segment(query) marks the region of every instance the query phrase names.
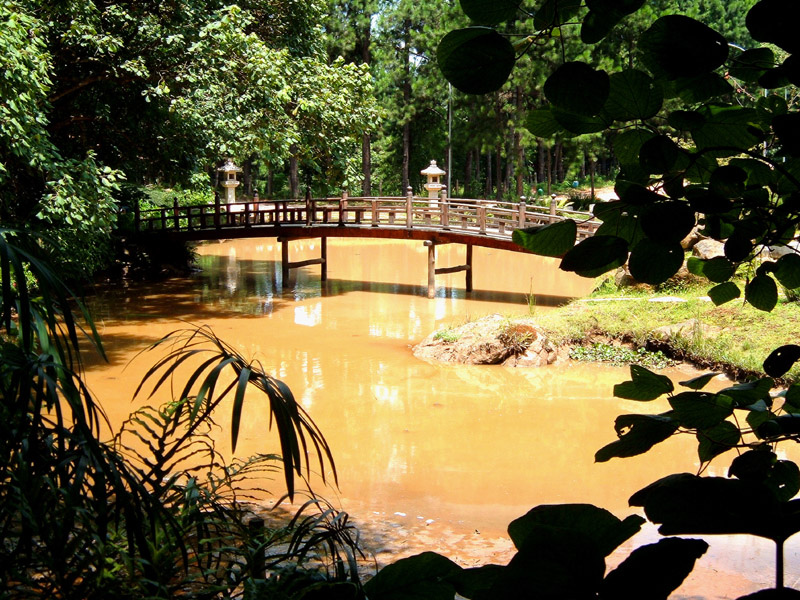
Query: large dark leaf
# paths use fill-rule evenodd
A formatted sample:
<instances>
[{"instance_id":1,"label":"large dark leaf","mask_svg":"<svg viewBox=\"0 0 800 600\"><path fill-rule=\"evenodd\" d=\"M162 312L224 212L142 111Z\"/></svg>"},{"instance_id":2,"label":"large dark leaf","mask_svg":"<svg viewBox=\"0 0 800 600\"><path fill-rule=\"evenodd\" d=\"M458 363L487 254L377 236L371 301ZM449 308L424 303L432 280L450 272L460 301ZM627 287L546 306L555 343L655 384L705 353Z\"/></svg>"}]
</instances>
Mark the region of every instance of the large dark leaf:
<instances>
[{"instance_id":1,"label":"large dark leaf","mask_svg":"<svg viewBox=\"0 0 800 600\"><path fill-rule=\"evenodd\" d=\"M523 516L511 522L508 527L508 533L517 548L521 549L540 532L541 528L550 528L561 531L579 532L591 541L604 557L609 555L621 544L638 532L644 520L638 516L631 516L622 521L607 510L588 504L561 504L559 505L544 505L533 508Z\"/></svg>"},{"instance_id":2,"label":"large dark leaf","mask_svg":"<svg viewBox=\"0 0 800 600\"><path fill-rule=\"evenodd\" d=\"M538 31L560 26L569 21L570 18L576 14L579 9L581 4L581 0L545 0L536 12L534 18L534 28Z\"/></svg>"},{"instance_id":3,"label":"large dark leaf","mask_svg":"<svg viewBox=\"0 0 800 600\"><path fill-rule=\"evenodd\" d=\"M705 541L692 539L670 538L661 540L655 544L645 545L636 549L613 571L608 574L601 587L599 598L603 600L666 600L673 591L678 588L692 570L697 559L703 555L709 546Z\"/></svg>"},{"instance_id":4,"label":"large dark leaf","mask_svg":"<svg viewBox=\"0 0 800 600\"><path fill-rule=\"evenodd\" d=\"M745 286L745 300L757 309L769 312L774 308L777 303L778 296L776 282L769 275L763 274L758 274Z\"/></svg>"},{"instance_id":5,"label":"large dark leaf","mask_svg":"<svg viewBox=\"0 0 800 600\"><path fill-rule=\"evenodd\" d=\"M695 257L690 257L687 261L687 267L690 272L696 275L703 276L715 283L721 283L730 279L736 271L736 265L724 257L715 257L711 259L702 259Z\"/></svg>"},{"instance_id":6,"label":"large dark leaf","mask_svg":"<svg viewBox=\"0 0 800 600\"><path fill-rule=\"evenodd\" d=\"M513 231L512 237L513 241L527 250L538 255L554 257L562 256L574 247L577 234L577 226L575 221L569 219L542 226Z\"/></svg>"},{"instance_id":7,"label":"large dark leaf","mask_svg":"<svg viewBox=\"0 0 800 600\"><path fill-rule=\"evenodd\" d=\"M640 147L639 164L644 171L649 174L662 174L669 173L686 160L684 151L668 136L663 135L650 138Z\"/></svg>"},{"instance_id":8,"label":"large dark leaf","mask_svg":"<svg viewBox=\"0 0 800 600\"><path fill-rule=\"evenodd\" d=\"M794 157L800 155L800 114L794 113L776 115L772 121L772 127L778 139L781 144L783 153L790 155Z\"/></svg>"},{"instance_id":9,"label":"large dark leaf","mask_svg":"<svg viewBox=\"0 0 800 600\"><path fill-rule=\"evenodd\" d=\"M763 364L764 372L771 377L780 377L790 370L796 361L800 359L800 346L793 344L788 344L780 347L772 351Z\"/></svg>"},{"instance_id":10,"label":"large dark leaf","mask_svg":"<svg viewBox=\"0 0 800 600\"><path fill-rule=\"evenodd\" d=\"M713 427L699 431L696 435L698 442L698 455L701 462L709 462L715 457L732 449L741 442L741 433L737 426L729 422L725 421Z\"/></svg>"},{"instance_id":11,"label":"large dark leaf","mask_svg":"<svg viewBox=\"0 0 800 600\"><path fill-rule=\"evenodd\" d=\"M476 24L489 26L496 25L514 18L518 11L522 0L460 0L461 7L465 14Z\"/></svg>"},{"instance_id":12,"label":"large dark leaf","mask_svg":"<svg viewBox=\"0 0 800 600\"><path fill-rule=\"evenodd\" d=\"M572 271L582 274L596 271L605 272L618 267L625 263L627 259L627 243L624 239L613 236L594 236L585 239L567 252L561 261L560 268L566 271Z\"/></svg>"},{"instance_id":13,"label":"large dark leaf","mask_svg":"<svg viewBox=\"0 0 800 600\"><path fill-rule=\"evenodd\" d=\"M782 285L788 289L795 289L800 287L800 256L794 253L787 254L779 258L776 264L775 272L775 276Z\"/></svg>"},{"instance_id":14,"label":"large dark leaf","mask_svg":"<svg viewBox=\"0 0 800 600\"><path fill-rule=\"evenodd\" d=\"M614 386L614 395L621 398L642 401L650 401L673 391L674 387L671 380L666 376L657 374L639 365L630 365L631 380Z\"/></svg>"},{"instance_id":15,"label":"large dark leaf","mask_svg":"<svg viewBox=\"0 0 800 600\"><path fill-rule=\"evenodd\" d=\"M595 116L601 111L608 97L610 87L609 76L605 71L593 69L590 65L582 62L566 62L560 66L546 80L544 86L544 93L548 100L560 110L584 116Z\"/></svg>"},{"instance_id":16,"label":"large dark leaf","mask_svg":"<svg viewBox=\"0 0 800 600\"><path fill-rule=\"evenodd\" d=\"M655 445L671 437L677 430L679 426L678 422L665 415L620 415L615 422L615 429L619 436L618 440L607 445L596 452L595 457L596 462L605 462L614 457L630 457L645 453Z\"/></svg>"},{"instance_id":17,"label":"large dark leaf","mask_svg":"<svg viewBox=\"0 0 800 600\"><path fill-rule=\"evenodd\" d=\"M605 548L617 543L618 538L626 539L638 529L642 522L635 517L625 522L610 522L601 509L587 505L537 507L508 527L519 550L488 593L483 598L488 599L517 597L550 599L573 598L591 598L601 583L605 570ZM601 519L596 523L591 522L591 515Z\"/></svg>"},{"instance_id":18,"label":"large dark leaf","mask_svg":"<svg viewBox=\"0 0 800 600\"><path fill-rule=\"evenodd\" d=\"M668 399L674 411L674 416L680 423L684 427L692 429L705 429L713 427L722 422L733 413L733 403L731 398L723 395L703 392L683 392Z\"/></svg>"},{"instance_id":19,"label":"large dark leaf","mask_svg":"<svg viewBox=\"0 0 800 600\"><path fill-rule=\"evenodd\" d=\"M741 167L730 165L725 165L716 169L712 174L709 186L710 191L715 194L724 198L732 199L741 197L744 193L748 175Z\"/></svg>"},{"instance_id":20,"label":"large dark leaf","mask_svg":"<svg viewBox=\"0 0 800 600\"><path fill-rule=\"evenodd\" d=\"M780 503L770 489L762 484L718 477L700 477L689 474L676 474L662 478L633 495L628 502L633 506L643 506L648 519L661 526L658 531L665 535L696 534L749 534L776 540L782 540L800 530L797 506Z\"/></svg>"},{"instance_id":21,"label":"large dark leaf","mask_svg":"<svg viewBox=\"0 0 800 600\"><path fill-rule=\"evenodd\" d=\"M725 282L711 288L708 292L708 294L714 304L718 306L738 298L741 296L741 291L735 283L731 282Z\"/></svg>"},{"instance_id":22,"label":"large dark leaf","mask_svg":"<svg viewBox=\"0 0 800 600\"><path fill-rule=\"evenodd\" d=\"M754 247L751 236L737 227L732 234L728 238L725 242L724 247L725 257L734 263L741 262L748 258Z\"/></svg>"},{"instance_id":23,"label":"large dark leaf","mask_svg":"<svg viewBox=\"0 0 800 600\"><path fill-rule=\"evenodd\" d=\"M688 380L679 382L681 386L687 387L694 390L699 390L706 386L711 380L720 374L712 372L713 373L708 373L692 378Z\"/></svg>"},{"instance_id":24,"label":"large dark leaf","mask_svg":"<svg viewBox=\"0 0 800 600\"><path fill-rule=\"evenodd\" d=\"M370 600L453 600L456 588L447 579L460 573L462 569L447 558L433 552L424 553L400 560L385 567L364 585L364 589Z\"/></svg>"},{"instance_id":25,"label":"large dark leaf","mask_svg":"<svg viewBox=\"0 0 800 600\"><path fill-rule=\"evenodd\" d=\"M556 119L552 112L549 108L543 108L530 111L526 125L531 134L538 137L548 138L553 136L558 133L563 131L563 127Z\"/></svg>"},{"instance_id":26,"label":"large dark leaf","mask_svg":"<svg viewBox=\"0 0 800 600\"><path fill-rule=\"evenodd\" d=\"M631 275L639 282L655 285L665 282L679 271L684 259L684 252L679 242L664 243L643 239L632 250L628 263Z\"/></svg>"},{"instance_id":27,"label":"large dark leaf","mask_svg":"<svg viewBox=\"0 0 800 600\"><path fill-rule=\"evenodd\" d=\"M581 40L587 44L593 44L602 40L623 17L634 12L643 6L645 0L588 0L586 4L589 11L585 17L581 29Z\"/></svg>"},{"instance_id":28,"label":"large dark leaf","mask_svg":"<svg viewBox=\"0 0 800 600\"><path fill-rule=\"evenodd\" d=\"M623 121L648 119L657 114L661 107L663 100L663 94L660 88L649 75L641 71L630 69L615 73L610 76L610 89L605 108L608 115L613 119Z\"/></svg>"},{"instance_id":29,"label":"large dark leaf","mask_svg":"<svg viewBox=\"0 0 800 600\"><path fill-rule=\"evenodd\" d=\"M658 19L640 38L639 48L643 51L643 62L656 76L665 76L672 79L680 77L691 77L714 70L725 62L728 55L727 41L717 32L700 22L682 15L668 15Z\"/></svg>"},{"instance_id":30,"label":"large dark leaf","mask_svg":"<svg viewBox=\"0 0 800 600\"><path fill-rule=\"evenodd\" d=\"M790 53L800 52L800 38L797 34L797 24L800 20L800 6L793 0L760 0L748 13L746 19L746 25L753 38L759 41L775 44Z\"/></svg>"},{"instance_id":31,"label":"large dark leaf","mask_svg":"<svg viewBox=\"0 0 800 600\"><path fill-rule=\"evenodd\" d=\"M737 407L744 407L762 400L769 400L770 391L774 385L774 381L768 377L767 377L735 385L724 389L718 392L734 399Z\"/></svg>"},{"instance_id":32,"label":"large dark leaf","mask_svg":"<svg viewBox=\"0 0 800 600\"><path fill-rule=\"evenodd\" d=\"M764 136L762 131L758 127L759 117L756 109L724 106L725 107L711 106L701 111L706 120L702 126L691 131L692 137L699 150L713 149L713 155L721 157L734 155L751 148L762 140Z\"/></svg>"},{"instance_id":33,"label":"large dark leaf","mask_svg":"<svg viewBox=\"0 0 800 600\"><path fill-rule=\"evenodd\" d=\"M439 67L446 79L462 92L472 94L483 94L497 90L504 84L511 72L515 63L515 51L510 41L492 29L484 27L470 27L449 32L441 41L438 47L437 56Z\"/></svg>"},{"instance_id":34,"label":"large dark leaf","mask_svg":"<svg viewBox=\"0 0 800 600\"><path fill-rule=\"evenodd\" d=\"M696 223L695 213L688 203L681 201L662 201L652 204L642 215L642 227L644 231L651 240L664 243L677 243L684 239L692 230Z\"/></svg>"},{"instance_id":35,"label":"large dark leaf","mask_svg":"<svg viewBox=\"0 0 800 600\"><path fill-rule=\"evenodd\" d=\"M764 73L767 70L774 67L776 62L774 54L772 50L768 48L755 48L744 52L735 58L730 69L731 76L746 82L755 83Z\"/></svg>"},{"instance_id":36,"label":"large dark leaf","mask_svg":"<svg viewBox=\"0 0 800 600\"><path fill-rule=\"evenodd\" d=\"M613 139L613 152L622 165L638 165L639 161L639 153L643 144L655 136L653 132L643 129L630 129L616 135Z\"/></svg>"}]
</instances>

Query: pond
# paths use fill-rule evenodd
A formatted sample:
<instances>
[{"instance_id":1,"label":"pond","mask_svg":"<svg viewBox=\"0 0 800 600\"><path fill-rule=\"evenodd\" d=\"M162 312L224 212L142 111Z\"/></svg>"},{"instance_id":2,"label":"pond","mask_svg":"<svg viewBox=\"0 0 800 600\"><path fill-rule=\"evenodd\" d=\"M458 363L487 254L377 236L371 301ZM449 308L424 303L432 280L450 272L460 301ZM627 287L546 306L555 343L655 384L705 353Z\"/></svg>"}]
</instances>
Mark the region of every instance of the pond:
<instances>
[{"instance_id":1,"label":"pond","mask_svg":"<svg viewBox=\"0 0 800 600\"><path fill-rule=\"evenodd\" d=\"M512 549L505 533L506 524L538 504L585 502L604 507L622 518L633 512L626 504L629 495L665 474L698 469L695 446L690 438L670 440L645 456L594 464L594 452L614 439L613 422L618 414L643 411L641 404L614 398L610 390L629 375L626 369L594 364L559 365L536 369L430 364L413 358L410 347L434 330L490 314L539 314L567 298L588 294L593 283L558 271L555 260L476 247L473 264L475 292L466 299L463 272L437 277L437 298L427 299L427 249L419 243L377 240L329 240L327 282L319 281L319 266L293 270L288 281L281 279L280 246L274 239L230 241L199 246L199 271L194 277L102 289L93 303L110 362L89 361L87 379L116 426L140 403L131 403L131 393L153 360L147 354L130 361L150 343L187 322L206 325L246 356L258 357L268 372L285 381L324 433L333 450L339 477L338 489L314 481L315 491L350 513L364 528L365 538L380 563L426 549L438 551L467 566L507 560ZM719 537L674 598L733 598L772 584L772 544L749 537ZM237 455L277 451L277 441L256 401L246 404ZM305 260L320 255L317 240L292 241L292 260ZM439 246L437 266L463 264L463 247ZM787 546L788 586L798 582L797 547ZM667 371L677 381L697 374L687 367ZM229 448L229 435L222 417L219 447ZM650 528L634 540L634 545L658 537ZM281 478L276 479L274 493L281 494ZM725 474L721 463L713 474ZM665 406L647 406L655 412Z\"/></svg>"}]
</instances>

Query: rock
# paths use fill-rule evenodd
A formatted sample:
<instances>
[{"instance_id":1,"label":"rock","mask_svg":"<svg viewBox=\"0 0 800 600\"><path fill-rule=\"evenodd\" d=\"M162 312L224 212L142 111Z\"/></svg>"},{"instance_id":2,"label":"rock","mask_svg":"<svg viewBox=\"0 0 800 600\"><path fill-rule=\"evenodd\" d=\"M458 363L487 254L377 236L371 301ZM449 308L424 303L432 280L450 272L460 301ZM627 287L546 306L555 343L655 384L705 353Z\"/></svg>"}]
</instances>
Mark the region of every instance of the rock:
<instances>
[{"instance_id":1,"label":"rock","mask_svg":"<svg viewBox=\"0 0 800 600\"><path fill-rule=\"evenodd\" d=\"M724 256L724 243L711 239L704 239L695 244L692 250L693 255L705 260L720 256Z\"/></svg>"},{"instance_id":2,"label":"rock","mask_svg":"<svg viewBox=\"0 0 800 600\"><path fill-rule=\"evenodd\" d=\"M540 366L552 363L558 358L558 350L547 340L543 331L531 320L516 320L512 323L506 318L496 314L447 330L433 333L413 348L413 355L424 360L465 364L503 364L507 366Z\"/></svg>"},{"instance_id":3,"label":"rock","mask_svg":"<svg viewBox=\"0 0 800 600\"><path fill-rule=\"evenodd\" d=\"M680 243L682 248L685 250L693 249L696 244L706 238L699 232L699 228L695 227Z\"/></svg>"}]
</instances>

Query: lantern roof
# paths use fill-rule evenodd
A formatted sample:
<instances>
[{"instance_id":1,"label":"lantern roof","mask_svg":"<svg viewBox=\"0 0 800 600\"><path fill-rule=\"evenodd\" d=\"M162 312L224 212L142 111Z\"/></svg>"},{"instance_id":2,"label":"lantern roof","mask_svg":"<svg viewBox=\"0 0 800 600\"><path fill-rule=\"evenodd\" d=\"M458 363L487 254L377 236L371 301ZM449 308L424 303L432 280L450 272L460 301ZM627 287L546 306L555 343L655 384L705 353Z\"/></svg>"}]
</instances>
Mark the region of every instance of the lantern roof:
<instances>
[{"instance_id":1,"label":"lantern roof","mask_svg":"<svg viewBox=\"0 0 800 600\"><path fill-rule=\"evenodd\" d=\"M225 162L222 166L217 169L217 171L224 172L228 173L233 172L235 173L242 172L242 168L234 164L231 158L227 158Z\"/></svg>"},{"instance_id":2,"label":"lantern roof","mask_svg":"<svg viewBox=\"0 0 800 600\"><path fill-rule=\"evenodd\" d=\"M436 160L431 160L430 165L425 169L421 171L421 175L432 176L444 175L446 172L437 166Z\"/></svg>"}]
</instances>

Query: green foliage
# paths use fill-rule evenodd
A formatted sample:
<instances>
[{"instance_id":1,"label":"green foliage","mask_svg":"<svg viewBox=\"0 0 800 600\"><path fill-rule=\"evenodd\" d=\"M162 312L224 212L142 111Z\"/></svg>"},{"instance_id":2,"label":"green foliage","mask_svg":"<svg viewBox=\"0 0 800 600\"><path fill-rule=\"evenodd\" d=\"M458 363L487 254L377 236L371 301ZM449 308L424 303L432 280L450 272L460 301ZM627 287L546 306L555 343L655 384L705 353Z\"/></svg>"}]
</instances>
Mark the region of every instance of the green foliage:
<instances>
[{"instance_id":1,"label":"green foliage","mask_svg":"<svg viewBox=\"0 0 800 600\"><path fill-rule=\"evenodd\" d=\"M159 408L145 407L134 412L109 443L101 441L101 429L107 425L102 409L82 380L80 353L88 343L102 353L102 345L87 312L50 268L35 235L6 229L0 230L0 326L3 332L0 353L0 527L4 542L0 548L0 575L5 593L17 598L52 597L75 598L165 598L188 594L194 597L232 597L244 587L257 588L268 574L292 567L310 575L314 567L305 563L308 556L327 557L329 572L306 578L303 588L322 581L346 581L354 572L358 550L348 518L315 499L305 504L293 519L268 530L245 523L252 495L273 472L283 471L290 497L304 462L309 467L305 449L314 449L321 468L334 470L328 445L282 383L244 359L207 330L178 333L159 342L169 350L145 376L142 386L152 381L154 390L170 384L184 391ZM209 435L214 426L213 416L228 391L233 397L233 447L245 388L256 388L267 398L285 457L265 454L226 463ZM170 379L186 366L184 386ZM270 587L276 593L284 593L277 575ZM35 279L38 294L33 296L27 278ZM195 357L203 361L193 369L186 362Z\"/></svg>"},{"instance_id":2,"label":"green foliage","mask_svg":"<svg viewBox=\"0 0 800 600\"><path fill-rule=\"evenodd\" d=\"M460 335L454 330L450 328L447 328L442 330L438 331L434 334L434 340L440 340L446 343L454 343L460 339Z\"/></svg>"},{"instance_id":3,"label":"green foliage","mask_svg":"<svg viewBox=\"0 0 800 600\"><path fill-rule=\"evenodd\" d=\"M588 362L605 362L617 365L635 364L656 369L662 369L672 365L674 361L670 359L660 351L652 352L640 347L634 350L624 346L602 343L595 343L588 346L576 346L570 349L569 357L574 360Z\"/></svg>"}]
</instances>

